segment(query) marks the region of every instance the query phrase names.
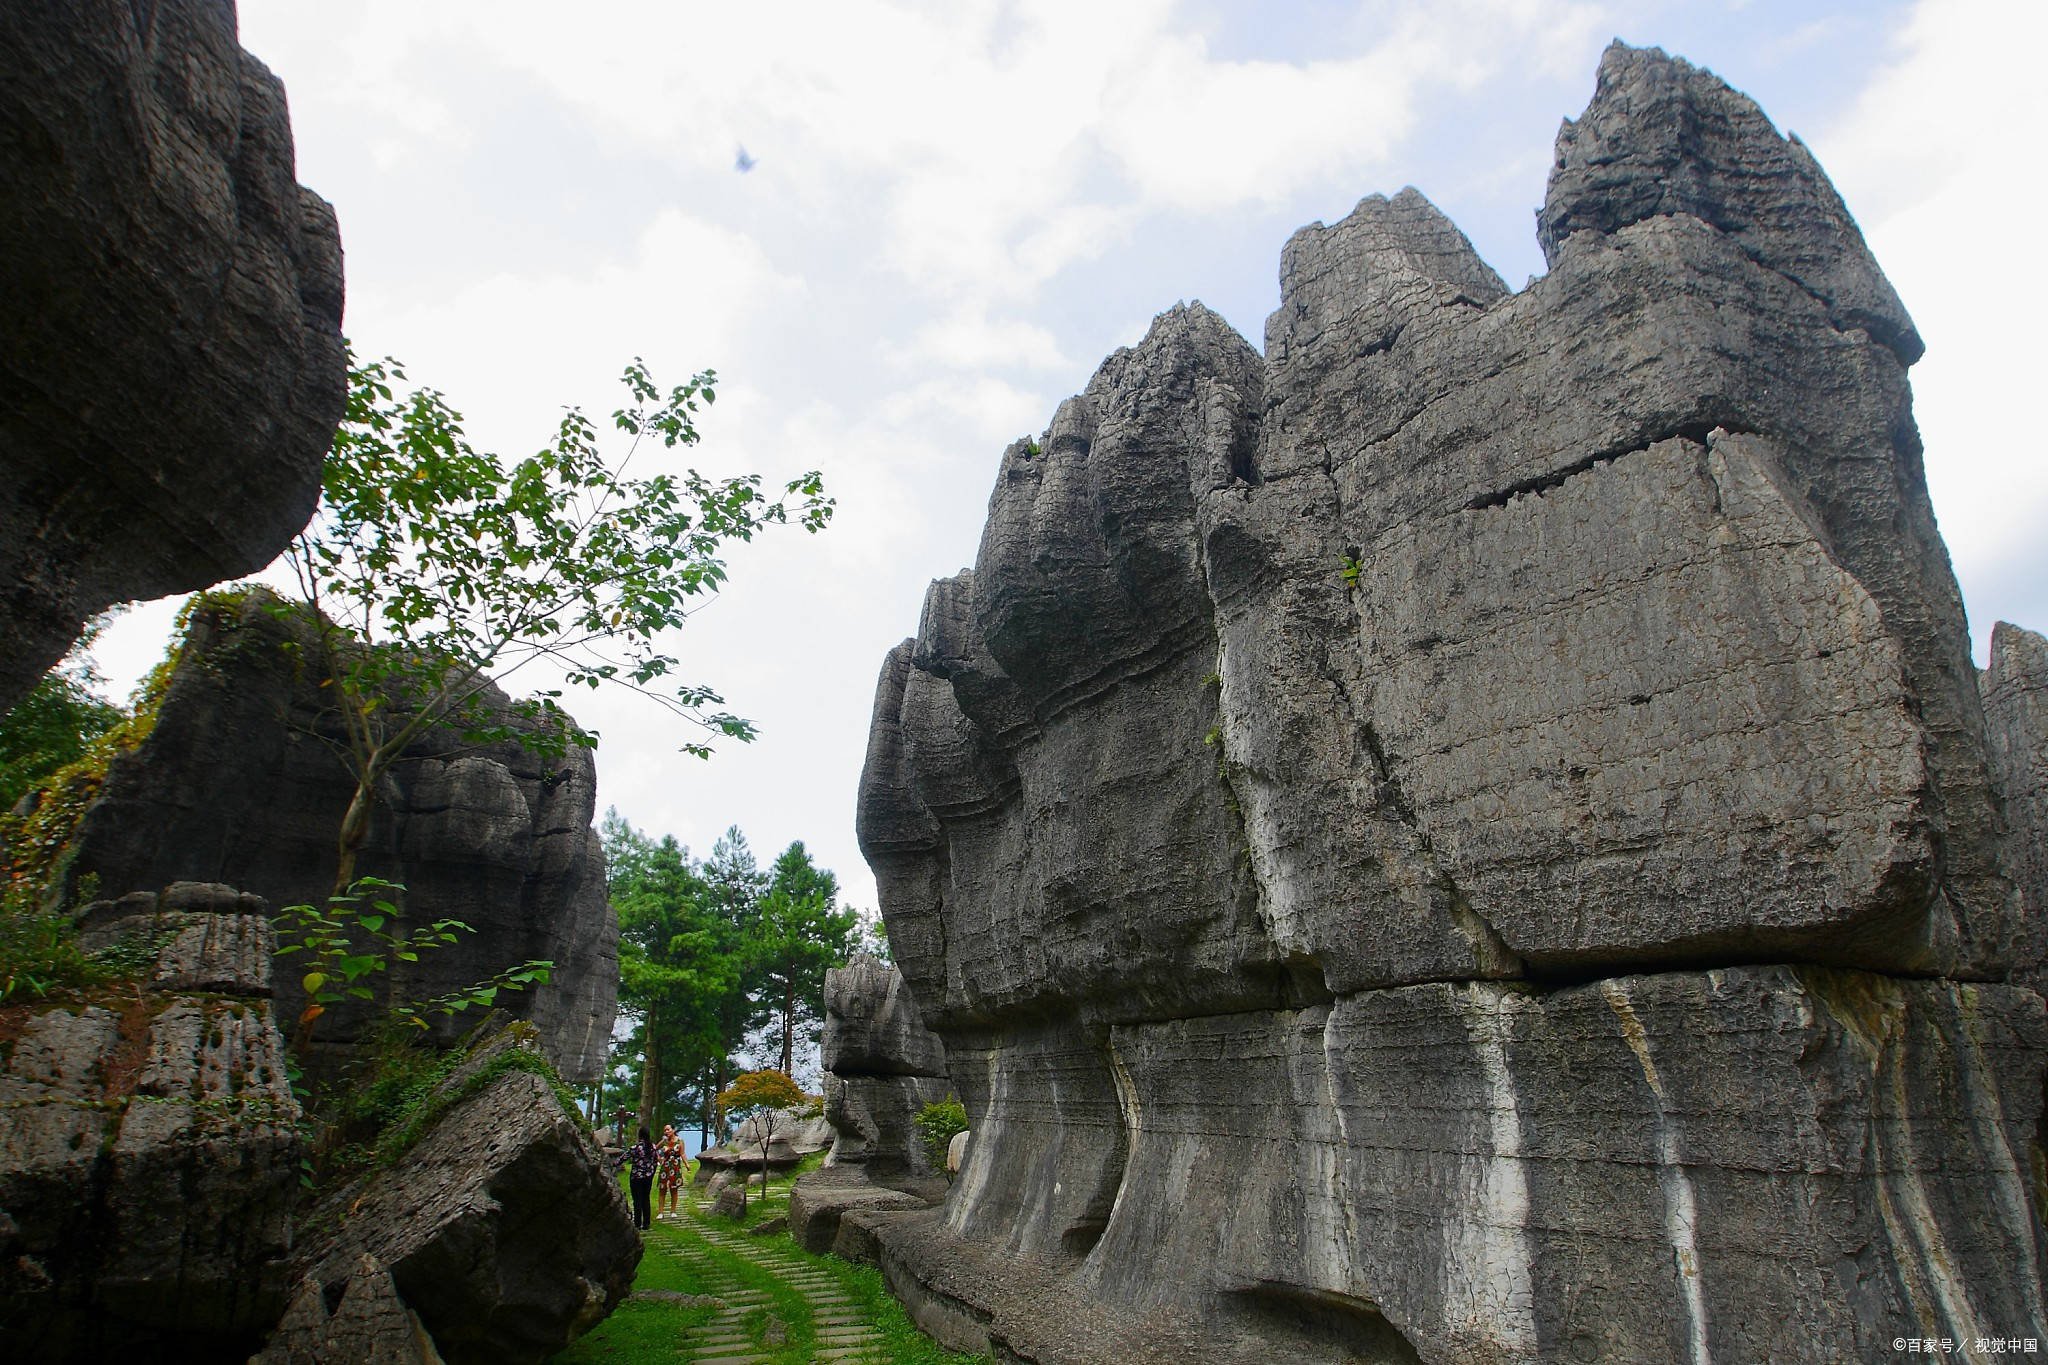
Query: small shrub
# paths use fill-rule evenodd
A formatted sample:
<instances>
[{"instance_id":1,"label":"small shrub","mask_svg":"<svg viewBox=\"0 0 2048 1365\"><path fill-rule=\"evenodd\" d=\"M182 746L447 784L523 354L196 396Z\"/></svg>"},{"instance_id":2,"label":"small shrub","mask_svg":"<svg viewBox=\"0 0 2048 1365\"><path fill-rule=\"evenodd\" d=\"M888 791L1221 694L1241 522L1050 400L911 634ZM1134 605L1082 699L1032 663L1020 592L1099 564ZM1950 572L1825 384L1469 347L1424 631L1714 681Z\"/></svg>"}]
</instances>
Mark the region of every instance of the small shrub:
<instances>
[{"instance_id":1,"label":"small shrub","mask_svg":"<svg viewBox=\"0 0 2048 1365\"><path fill-rule=\"evenodd\" d=\"M153 969L164 940L162 935L133 931L109 946L88 952L79 946L69 910L45 907L31 882L13 881L0 886L0 1004L26 995L45 999L55 991L77 991L140 979ZM83 890L88 897L97 889L93 879L87 878Z\"/></svg>"},{"instance_id":2,"label":"small shrub","mask_svg":"<svg viewBox=\"0 0 2048 1365\"><path fill-rule=\"evenodd\" d=\"M919 1111L915 1121L923 1147L934 1171L947 1171L946 1159L948 1148L953 1137L969 1127L964 1106L950 1093L946 1099L926 1105Z\"/></svg>"}]
</instances>

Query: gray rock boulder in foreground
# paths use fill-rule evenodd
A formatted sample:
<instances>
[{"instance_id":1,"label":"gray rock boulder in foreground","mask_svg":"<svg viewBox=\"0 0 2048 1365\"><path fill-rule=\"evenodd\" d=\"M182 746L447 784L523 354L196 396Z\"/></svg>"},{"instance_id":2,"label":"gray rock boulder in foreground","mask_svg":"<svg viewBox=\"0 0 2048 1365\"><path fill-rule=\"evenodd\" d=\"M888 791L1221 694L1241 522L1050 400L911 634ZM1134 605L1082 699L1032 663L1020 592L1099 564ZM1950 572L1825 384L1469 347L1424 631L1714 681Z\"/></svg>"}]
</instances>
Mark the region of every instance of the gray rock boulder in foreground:
<instances>
[{"instance_id":1,"label":"gray rock boulder in foreground","mask_svg":"<svg viewBox=\"0 0 2048 1365\"><path fill-rule=\"evenodd\" d=\"M0 1352L22 1361L101 1361L134 1351L153 1361L242 1359L259 1343L290 1297L293 1212L305 1147L269 998L272 940L264 902L220 887L187 885L97 906L81 936L90 948L130 941L138 953L156 945L156 966L134 992L104 990L96 1000L44 1005L11 1000L0 1021Z\"/></svg>"},{"instance_id":2,"label":"gray rock boulder in foreground","mask_svg":"<svg viewBox=\"0 0 2048 1365\"><path fill-rule=\"evenodd\" d=\"M86 617L114 603L198 588L262 568L309 518L344 397L342 254L332 208L297 182L284 89L238 42L233 0L88 1L0 7L0 639L0 713L65 653Z\"/></svg>"},{"instance_id":3,"label":"gray rock boulder in foreground","mask_svg":"<svg viewBox=\"0 0 2048 1365\"><path fill-rule=\"evenodd\" d=\"M307 1219L295 1254L306 1275L343 1309L361 1287L365 1259L386 1269L399 1298L417 1314L448 1365L537 1365L606 1316L630 1289L642 1249L623 1190L611 1174L595 1141L536 1070L511 1063L539 1048L532 1025L500 1019L497 1033L487 1024L462 1065L438 1085L423 1133L395 1162L327 1196Z\"/></svg>"},{"instance_id":4,"label":"gray rock boulder in foreground","mask_svg":"<svg viewBox=\"0 0 2048 1365\"><path fill-rule=\"evenodd\" d=\"M2037 1159L2048 1020L2039 994L2041 651L2007 630L1981 700L1959 596L1929 505L1906 377L1920 339L1812 156L1707 71L1616 43L1585 115L1564 125L1539 230L1550 272L1514 294L1414 189L1295 234L1262 356L1198 303L1174 308L1003 459L975 568L931 586L918 632L883 663L858 818L897 959L975 1133L943 1209L858 1215L876 1259L922 1323L958 1345L1039 1360L1825 1361L1884 1357L1895 1338L2045 1338Z\"/></svg>"}]
</instances>

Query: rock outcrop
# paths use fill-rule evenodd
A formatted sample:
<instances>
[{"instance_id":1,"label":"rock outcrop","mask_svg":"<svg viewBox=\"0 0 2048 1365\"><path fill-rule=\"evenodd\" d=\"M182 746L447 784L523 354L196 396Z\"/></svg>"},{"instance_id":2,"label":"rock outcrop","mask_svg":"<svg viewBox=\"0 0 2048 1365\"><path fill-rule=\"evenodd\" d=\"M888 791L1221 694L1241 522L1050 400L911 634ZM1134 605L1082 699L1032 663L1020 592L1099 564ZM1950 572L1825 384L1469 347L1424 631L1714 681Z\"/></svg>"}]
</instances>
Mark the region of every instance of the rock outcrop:
<instances>
[{"instance_id":1,"label":"rock outcrop","mask_svg":"<svg viewBox=\"0 0 2048 1365\"><path fill-rule=\"evenodd\" d=\"M0 713L12 705L67 649L87 617L113 603L195 589L261 568L309 518L344 397L342 252L331 207L296 182L292 136L281 84L238 44L232 0L163 0L142 6L100 0L80 5L9 4L0 14L0 637Z\"/></svg>"},{"instance_id":2,"label":"rock outcrop","mask_svg":"<svg viewBox=\"0 0 2048 1365\"><path fill-rule=\"evenodd\" d=\"M114 759L72 842L67 875L74 884L89 874L110 895L180 880L218 881L253 890L277 906L322 902L332 882L337 834L354 781L333 750L345 744L340 720L318 684L319 633L300 619L273 614L269 595L259 591L200 605L145 741ZM570 1084L587 1084L601 1067L617 1001L617 928L607 900L601 844L592 828L596 773L587 749L549 760L512 741L479 747L436 730L422 734L387 778L358 869L405 885L407 907L416 920L457 918L477 932L421 959L404 980L379 980L379 989L427 1000L532 958L556 963L550 983L499 1001L540 1028L552 1060ZM315 1037L345 1045L363 1016L339 1011ZM295 1019L303 1001L295 973L278 983L279 1015ZM444 1043L468 1024L458 1016L438 1025Z\"/></svg>"},{"instance_id":3,"label":"rock outcrop","mask_svg":"<svg viewBox=\"0 0 2048 1365\"><path fill-rule=\"evenodd\" d=\"M2004 805L2007 823L2004 868L2017 884L2026 910L2014 955L2029 984L2039 988L2048 958L2048 638L2002 621L1994 629L1988 670L1980 677L1994 781Z\"/></svg>"},{"instance_id":4,"label":"rock outcrop","mask_svg":"<svg viewBox=\"0 0 2048 1365\"><path fill-rule=\"evenodd\" d=\"M1003 459L975 568L931 587L917 636L890 652L879 683L858 821L897 959L969 1113L974 1137L943 1209L861 1216L879 1262L922 1321L958 1345L1045 1360L1681 1360L1878 1357L1896 1337L2044 1336L2037 1162L2048 1018L2029 981L2045 947L2012 877L2029 877L2027 767L2042 743L2023 664L1993 669L1990 742L1956 586L1928 502L1906 376L1920 340L1819 166L1745 97L1680 60L1615 44L1584 117L1564 125L1539 230L1550 272L1514 294L1414 189L1291 240L1263 357L1199 304L1174 308Z\"/></svg>"},{"instance_id":5,"label":"rock outcrop","mask_svg":"<svg viewBox=\"0 0 2048 1365\"><path fill-rule=\"evenodd\" d=\"M607 1315L628 1292L642 1251L624 1192L612 1177L594 1140L533 1065L539 1042L530 1023L509 1021L483 1028L461 1065L439 1085L425 1107L426 1129L397 1161L329 1195L307 1220L298 1258L331 1312L376 1279L364 1263L386 1270L400 1300L418 1315L448 1365L537 1365Z\"/></svg>"},{"instance_id":6,"label":"rock outcrop","mask_svg":"<svg viewBox=\"0 0 2048 1365\"><path fill-rule=\"evenodd\" d=\"M854 1260L874 1260L866 1251L839 1243L842 1220L851 1212L919 1209L944 1196L946 1175L933 1169L915 1123L920 1110L949 1094L944 1045L923 1023L900 970L873 957L863 956L826 974L821 1063L825 1071L826 1116L835 1135L824 1168L801 1177L792 1189L789 1215L793 1236L815 1253L837 1249Z\"/></svg>"},{"instance_id":7,"label":"rock outcrop","mask_svg":"<svg viewBox=\"0 0 2048 1365\"><path fill-rule=\"evenodd\" d=\"M914 1123L921 1108L946 1098L949 1088L944 1043L924 1025L899 969L864 955L826 974L821 1056L826 1088L826 1117L834 1132L828 1165L859 1165L874 1182L922 1189L941 1173L932 1168Z\"/></svg>"},{"instance_id":8,"label":"rock outcrop","mask_svg":"<svg viewBox=\"0 0 2048 1365\"><path fill-rule=\"evenodd\" d=\"M292 1212L305 1150L269 998L272 939L264 902L221 887L185 885L92 907L82 934L88 947L105 947L125 939L157 960L132 995L110 989L93 1002L0 1008L0 1315L8 1358L51 1362L99 1360L134 1349L150 1360L207 1362L245 1358L284 1309L291 1292Z\"/></svg>"}]
</instances>

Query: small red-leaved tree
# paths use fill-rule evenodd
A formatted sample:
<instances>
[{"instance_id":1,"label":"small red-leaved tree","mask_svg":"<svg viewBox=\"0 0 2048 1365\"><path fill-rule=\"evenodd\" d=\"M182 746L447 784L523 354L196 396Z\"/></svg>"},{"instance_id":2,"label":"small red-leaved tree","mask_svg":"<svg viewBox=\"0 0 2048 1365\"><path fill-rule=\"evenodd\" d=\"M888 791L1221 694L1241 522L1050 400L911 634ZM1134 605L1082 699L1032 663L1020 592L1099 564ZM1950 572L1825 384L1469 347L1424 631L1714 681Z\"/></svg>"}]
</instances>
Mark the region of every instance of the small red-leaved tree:
<instances>
[{"instance_id":1,"label":"small red-leaved tree","mask_svg":"<svg viewBox=\"0 0 2048 1365\"><path fill-rule=\"evenodd\" d=\"M729 1121L755 1119L761 1154L762 1194L765 1200L768 1171L768 1148L783 1120L783 1110L803 1107L809 1099L789 1076L782 1071L770 1069L743 1074L716 1097L717 1109ZM741 1184L743 1211L745 1182L743 1177Z\"/></svg>"}]
</instances>

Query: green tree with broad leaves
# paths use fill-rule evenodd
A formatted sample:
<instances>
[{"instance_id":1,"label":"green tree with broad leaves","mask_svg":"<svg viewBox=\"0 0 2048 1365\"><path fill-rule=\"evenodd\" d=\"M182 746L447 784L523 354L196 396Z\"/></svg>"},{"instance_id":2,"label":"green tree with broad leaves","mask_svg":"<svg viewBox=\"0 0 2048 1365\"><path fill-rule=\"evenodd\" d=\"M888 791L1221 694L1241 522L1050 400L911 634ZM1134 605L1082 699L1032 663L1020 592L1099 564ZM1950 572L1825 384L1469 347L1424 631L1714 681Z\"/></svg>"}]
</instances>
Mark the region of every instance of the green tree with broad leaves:
<instances>
[{"instance_id":1,"label":"green tree with broad leaves","mask_svg":"<svg viewBox=\"0 0 2048 1365\"><path fill-rule=\"evenodd\" d=\"M742 1074L717 1096L717 1108L726 1121L743 1123L750 1118L756 1120L756 1134L761 1156L762 1194L766 1192L769 1150L774 1137L785 1127L782 1115L784 1111L804 1108L811 1101L786 1073L770 1069ZM745 1185L742 1180L743 1204Z\"/></svg>"},{"instance_id":2,"label":"green tree with broad leaves","mask_svg":"<svg viewBox=\"0 0 2048 1365\"><path fill-rule=\"evenodd\" d=\"M664 638L726 580L722 551L768 527L793 521L813 533L827 525L834 507L815 470L789 481L771 499L757 474L715 480L694 470L627 473L650 440L668 451L698 443L697 414L715 399L715 375L707 370L664 393L638 358L621 376L630 400L611 419L628 446L615 462L605 457L595 422L571 407L540 452L509 464L470 445L457 413L435 389L396 392L405 374L394 360L357 364L351 356L349 401L324 473L319 510L285 556L304 606L323 637L323 681L341 718L354 792L337 834L336 896L348 892L381 780L413 739L432 727L452 727L467 744L514 740L546 757L596 742L561 709L559 686L514 702L509 716L488 706L487 688L546 660L568 687L619 684L648 696L713 735L749 740L754 732L710 687L678 680ZM700 739L681 747L700 756L710 751Z\"/></svg>"}]
</instances>

